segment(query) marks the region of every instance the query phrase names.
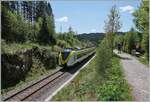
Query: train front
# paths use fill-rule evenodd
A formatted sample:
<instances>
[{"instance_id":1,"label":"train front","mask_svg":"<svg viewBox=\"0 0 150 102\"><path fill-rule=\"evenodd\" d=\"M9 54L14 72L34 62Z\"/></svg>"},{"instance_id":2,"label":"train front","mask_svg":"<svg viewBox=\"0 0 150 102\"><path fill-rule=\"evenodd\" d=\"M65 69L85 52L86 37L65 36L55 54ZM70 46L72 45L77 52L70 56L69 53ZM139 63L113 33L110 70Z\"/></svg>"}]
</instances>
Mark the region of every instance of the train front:
<instances>
[{"instance_id":1,"label":"train front","mask_svg":"<svg viewBox=\"0 0 150 102\"><path fill-rule=\"evenodd\" d=\"M69 66L67 64L71 56L71 54L73 50L72 48L66 48L68 49L64 49L64 51L61 51L59 55L59 65L62 66Z\"/></svg>"}]
</instances>

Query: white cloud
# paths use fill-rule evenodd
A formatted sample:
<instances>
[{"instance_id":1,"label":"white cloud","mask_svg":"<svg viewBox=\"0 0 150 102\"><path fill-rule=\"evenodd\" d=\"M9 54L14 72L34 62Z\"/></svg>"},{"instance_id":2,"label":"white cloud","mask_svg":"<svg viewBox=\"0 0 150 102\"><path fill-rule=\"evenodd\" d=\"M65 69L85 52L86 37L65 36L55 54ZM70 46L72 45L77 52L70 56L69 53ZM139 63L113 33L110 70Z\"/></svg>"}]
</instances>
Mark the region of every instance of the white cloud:
<instances>
[{"instance_id":1,"label":"white cloud","mask_svg":"<svg viewBox=\"0 0 150 102\"><path fill-rule=\"evenodd\" d=\"M121 7L120 8L121 12L126 12L133 13L135 9L134 8L133 6L129 5Z\"/></svg>"},{"instance_id":2,"label":"white cloud","mask_svg":"<svg viewBox=\"0 0 150 102\"><path fill-rule=\"evenodd\" d=\"M66 16L62 16L64 17L57 18L56 21L57 22L68 22L68 17Z\"/></svg>"}]
</instances>

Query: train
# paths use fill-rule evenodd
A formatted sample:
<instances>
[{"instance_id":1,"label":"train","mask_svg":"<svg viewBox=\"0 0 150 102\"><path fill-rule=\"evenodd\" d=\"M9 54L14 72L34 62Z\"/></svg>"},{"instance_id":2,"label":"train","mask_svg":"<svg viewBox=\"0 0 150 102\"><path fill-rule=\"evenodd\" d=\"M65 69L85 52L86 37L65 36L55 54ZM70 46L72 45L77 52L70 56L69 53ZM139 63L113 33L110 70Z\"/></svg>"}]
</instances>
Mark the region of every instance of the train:
<instances>
[{"instance_id":1,"label":"train","mask_svg":"<svg viewBox=\"0 0 150 102\"><path fill-rule=\"evenodd\" d=\"M59 65L65 67L63 66L68 67L69 67L73 66L78 63L79 63L85 59L89 56L93 54L95 51L95 47L90 47L92 48L79 49L81 48L76 49L76 50L71 48L67 48L60 52L59 55Z\"/></svg>"}]
</instances>

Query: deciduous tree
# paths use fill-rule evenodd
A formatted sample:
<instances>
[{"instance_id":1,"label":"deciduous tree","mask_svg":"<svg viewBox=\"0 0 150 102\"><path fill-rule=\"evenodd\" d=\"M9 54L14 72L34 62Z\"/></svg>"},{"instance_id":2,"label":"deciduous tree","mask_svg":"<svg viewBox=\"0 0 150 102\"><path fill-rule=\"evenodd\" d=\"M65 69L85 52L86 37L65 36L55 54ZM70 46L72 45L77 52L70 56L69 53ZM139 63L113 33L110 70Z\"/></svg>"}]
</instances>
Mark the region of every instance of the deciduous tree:
<instances>
[{"instance_id":1,"label":"deciduous tree","mask_svg":"<svg viewBox=\"0 0 150 102\"><path fill-rule=\"evenodd\" d=\"M138 10L137 10L133 13L134 17L134 21L137 28L141 33L143 33L142 45L145 51L147 59L149 59L149 1L145 1L143 0Z\"/></svg>"}]
</instances>

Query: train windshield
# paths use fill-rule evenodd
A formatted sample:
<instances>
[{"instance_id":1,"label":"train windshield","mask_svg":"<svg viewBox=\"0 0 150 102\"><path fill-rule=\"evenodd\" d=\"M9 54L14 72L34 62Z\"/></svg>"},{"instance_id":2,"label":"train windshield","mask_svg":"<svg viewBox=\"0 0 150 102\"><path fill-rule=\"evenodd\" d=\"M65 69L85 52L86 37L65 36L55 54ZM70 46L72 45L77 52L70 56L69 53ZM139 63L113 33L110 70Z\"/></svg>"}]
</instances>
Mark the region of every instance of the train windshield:
<instances>
[{"instance_id":1,"label":"train windshield","mask_svg":"<svg viewBox=\"0 0 150 102\"><path fill-rule=\"evenodd\" d=\"M69 48L66 49L62 52L61 52L63 60L67 59L67 57L68 57L70 53L73 49Z\"/></svg>"}]
</instances>

